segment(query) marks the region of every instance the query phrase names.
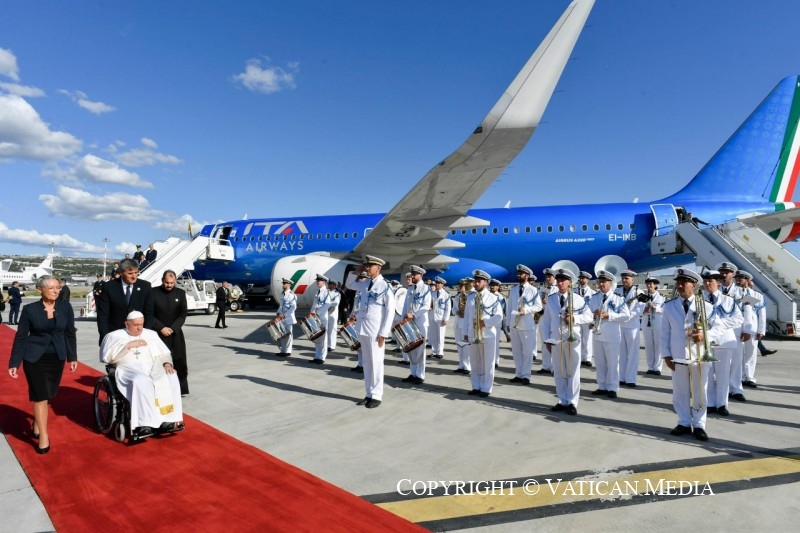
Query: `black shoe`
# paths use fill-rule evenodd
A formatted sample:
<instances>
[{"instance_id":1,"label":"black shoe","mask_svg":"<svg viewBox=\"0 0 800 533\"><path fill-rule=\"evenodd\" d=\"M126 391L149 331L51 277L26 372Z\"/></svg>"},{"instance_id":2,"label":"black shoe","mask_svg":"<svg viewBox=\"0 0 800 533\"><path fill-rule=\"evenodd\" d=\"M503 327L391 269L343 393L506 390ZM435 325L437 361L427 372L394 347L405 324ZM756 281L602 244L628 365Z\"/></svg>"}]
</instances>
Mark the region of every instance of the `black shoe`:
<instances>
[{"instance_id":1,"label":"black shoe","mask_svg":"<svg viewBox=\"0 0 800 533\"><path fill-rule=\"evenodd\" d=\"M607 393L607 397L611 399L613 399L617 398L617 393L614 391L608 391Z\"/></svg>"},{"instance_id":2,"label":"black shoe","mask_svg":"<svg viewBox=\"0 0 800 533\"><path fill-rule=\"evenodd\" d=\"M217 325L218 326L214 326L216 330L217 329L222 329L222 327Z\"/></svg>"},{"instance_id":3,"label":"black shoe","mask_svg":"<svg viewBox=\"0 0 800 533\"><path fill-rule=\"evenodd\" d=\"M555 412L559 412L566 409L568 407L559 403L557 404L555 404L551 409L551 411Z\"/></svg>"},{"instance_id":4,"label":"black shoe","mask_svg":"<svg viewBox=\"0 0 800 533\"><path fill-rule=\"evenodd\" d=\"M147 437L152 436L155 432L154 428L149 427L145 426L141 426L133 429L133 435L134 439L139 439Z\"/></svg>"},{"instance_id":5,"label":"black shoe","mask_svg":"<svg viewBox=\"0 0 800 533\"><path fill-rule=\"evenodd\" d=\"M581 366L589 367L590 368L592 367L592 363L589 361L582 361L581 364Z\"/></svg>"},{"instance_id":6,"label":"black shoe","mask_svg":"<svg viewBox=\"0 0 800 533\"><path fill-rule=\"evenodd\" d=\"M771 355L777 353L777 350L766 350L761 353L762 357L763 356Z\"/></svg>"},{"instance_id":7,"label":"black shoe","mask_svg":"<svg viewBox=\"0 0 800 533\"><path fill-rule=\"evenodd\" d=\"M717 413L717 407L707 407L707 414L712 414Z\"/></svg>"},{"instance_id":8,"label":"black shoe","mask_svg":"<svg viewBox=\"0 0 800 533\"><path fill-rule=\"evenodd\" d=\"M522 378L520 382L520 384L525 385L529 385L530 383L530 379L526 378Z\"/></svg>"},{"instance_id":9,"label":"black shoe","mask_svg":"<svg viewBox=\"0 0 800 533\"><path fill-rule=\"evenodd\" d=\"M458 374L466 373L466 370L461 368L458 368L453 370L454 373L460 373Z\"/></svg>"},{"instance_id":10,"label":"black shoe","mask_svg":"<svg viewBox=\"0 0 800 533\"><path fill-rule=\"evenodd\" d=\"M620 385L626 385L628 384L624 381L620 381L619 384Z\"/></svg>"},{"instance_id":11,"label":"black shoe","mask_svg":"<svg viewBox=\"0 0 800 533\"><path fill-rule=\"evenodd\" d=\"M702 441L707 441L710 439L709 438L706 432L701 428L695 428L693 432L694 435L697 440Z\"/></svg>"},{"instance_id":12,"label":"black shoe","mask_svg":"<svg viewBox=\"0 0 800 533\"><path fill-rule=\"evenodd\" d=\"M514 383L518 383L522 381L522 378L519 377L509 378L509 382Z\"/></svg>"},{"instance_id":13,"label":"black shoe","mask_svg":"<svg viewBox=\"0 0 800 533\"><path fill-rule=\"evenodd\" d=\"M594 391L591 394L595 396L603 395L607 395L609 391L601 389L598 389Z\"/></svg>"},{"instance_id":14,"label":"black shoe","mask_svg":"<svg viewBox=\"0 0 800 533\"><path fill-rule=\"evenodd\" d=\"M670 431L670 434L674 436L680 436L691 433L692 431L690 427L688 426L678 425Z\"/></svg>"},{"instance_id":15,"label":"black shoe","mask_svg":"<svg viewBox=\"0 0 800 533\"><path fill-rule=\"evenodd\" d=\"M537 357L535 355L533 356L532 357L532 361L535 361L533 362L537 361Z\"/></svg>"},{"instance_id":16,"label":"black shoe","mask_svg":"<svg viewBox=\"0 0 800 533\"><path fill-rule=\"evenodd\" d=\"M653 373L653 375L657 375L658 376L662 375L662 372L659 370L654 370Z\"/></svg>"},{"instance_id":17,"label":"black shoe","mask_svg":"<svg viewBox=\"0 0 800 533\"><path fill-rule=\"evenodd\" d=\"M310 361L313 362L311 363L320 365L324 363L325 362L321 359L316 358Z\"/></svg>"},{"instance_id":18,"label":"black shoe","mask_svg":"<svg viewBox=\"0 0 800 533\"><path fill-rule=\"evenodd\" d=\"M721 406L716 409L716 413L721 416L726 417L730 414L728 410L725 406Z\"/></svg>"},{"instance_id":19,"label":"black shoe","mask_svg":"<svg viewBox=\"0 0 800 533\"><path fill-rule=\"evenodd\" d=\"M634 383L626 383L626 386L629 388L636 388L636 384Z\"/></svg>"},{"instance_id":20,"label":"black shoe","mask_svg":"<svg viewBox=\"0 0 800 533\"><path fill-rule=\"evenodd\" d=\"M479 395L481 398L485 398L490 396L490 393L486 392L480 392Z\"/></svg>"},{"instance_id":21,"label":"black shoe","mask_svg":"<svg viewBox=\"0 0 800 533\"><path fill-rule=\"evenodd\" d=\"M288 357L289 354L287 353L280 352L276 354L274 354L278 357Z\"/></svg>"},{"instance_id":22,"label":"black shoe","mask_svg":"<svg viewBox=\"0 0 800 533\"><path fill-rule=\"evenodd\" d=\"M572 404L569 404L566 408L566 413L569 415L573 415L571 416L577 415L577 411L576 407Z\"/></svg>"},{"instance_id":23,"label":"black shoe","mask_svg":"<svg viewBox=\"0 0 800 533\"><path fill-rule=\"evenodd\" d=\"M225 325L221 327L224 329L229 328L227 327L229 326Z\"/></svg>"},{"instance_id":24,"label":"black shoe","mask_svg":"<svg viewBox=\"0 0 800 533\"><path fill-rule=\"evenodd\" d=\"M371 409L376 408L380 406L382 402L379 400L371 399L367 402L366 407L367 409Z\"/></svg>"},{"instance_id":25,"label":"black shoe","mask_svg":"<svg viewBox=\"0 0 800 533\"><path fill-rule=\"evenodd\" d=\"M412 380L412 383L415 385L419 385L424 383L424 379L414 376Z\"/></svg>"},{"instance_id":26,"label":"black shoe","mask_svg":"<svg viewBox=\"0 0 800 533\"><path fill-rule=\"evenodd\" d=\"M367 397L366 397L355 404L358 406L365 405L371 400L371 398Z\"/></svg>"},{"instance_id":27,"label":"black shoe","mask_svg":"<svg viewBox=\"0 0 800 533\"><path fill-rule=\"evenodd\" d=\"M410 366L410 361L401 361L403 360L399 361L399 364L406 366Z\"/></svg>"},{"instance_id":28,"label":"black shoe","mask_svg":"<svg viewBox=\"0 0 800 533\"><path fill-rule=\"evenodd\" d=\"M43 448L38 447L38 445L35 447L37 454L46 454L50 452L51 448L51 447L49 444L47 447Z\"/></svg>"},{"instance_id":29,"label":"black shoe","mask_svg":"<svg viewBox=\"0 0 800 533\"><path fill-rule=\"evenodd\" d=\"M414 378L414 376L413 375L409 375L408 377L402 379L401 381L406 383L413 382Z\"/></svg>"},{"instance_id":30,"label":"black shoe","mask_svg":"<svg viewBox=\"0 0 800 533\"><path fill-rule=\"evenodd\" d=\"M499 369L499 364L495 364L495 369Z\"/></svg>"},{"instance_id":31,"label":"black shoe","mask_svg":"<svg viewBox=\"0 0 800 533\"><path fill-rule=\"evenodd\" d=\"M467 392L468 395L474 395L472 396L478 395L482 392L481 391L477 389L474 389Z\"/></svg>"},{"instance_id":32,"label":"black shoe","mask_svg":"<svg viewBox=\"0 0 800 533\"><path fill-rule=\"evenodd\" d=\"M757 388L757 384L754 381L750 380L746 380L748 381L743 381L742 384L744 387L753 388L753 389Z\"/></svg>"},{"instance_id":33,"label":"black shoe","mask_svg":"<svg viewBox=\"0 0 800 533\"><path fill-rule=\"evenodd\" d=\"M358 366L351 368L350 371L356 373L363 373L363 366L362 368L359 364Z\"/></svg>"},{"instance_id":34,"label":"black shoe","mask_svg":"<svg viewBox=\"0 0 800 533\"><path fill-rule=\"evenodd\" d=\"M744 395L740 393L736 393L738 394L734 394L730 395L730 398L740 402L746 402L746 399Z\"/></svg>"},{"instance_id":35,"label":"black shoe","mask_svg":"<svg viewBox=\"0 0 800 533\"><path fill-rule=\"evenodd\" d=\"M535 373L540 374L550 374L551 372L552 371L548 370L542 368Z\"/></svg>"},{"instance_id":36,"label":"black shoe","mask_svg":"<svg viewBox=\"0 0 800 533\"><path fill-rule=\"evenodd\" d=\"M436 359L440 359L439 360L443 359L444 356L442 355L440 355L436 354L438 355L434 355L432 356Z\"/></svg>"}]
</instances>

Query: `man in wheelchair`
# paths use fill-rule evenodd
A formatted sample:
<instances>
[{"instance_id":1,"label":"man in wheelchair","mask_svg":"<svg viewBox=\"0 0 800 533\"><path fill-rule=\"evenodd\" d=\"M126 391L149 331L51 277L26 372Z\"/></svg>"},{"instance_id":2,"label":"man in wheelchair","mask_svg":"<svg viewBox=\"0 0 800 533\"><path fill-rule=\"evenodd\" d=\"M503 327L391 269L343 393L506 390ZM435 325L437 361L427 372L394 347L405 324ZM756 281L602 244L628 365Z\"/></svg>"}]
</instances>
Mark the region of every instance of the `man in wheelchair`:
<instances>
[{"instance_id":1,"label":"man in wheelchair","mask_svg":"<svg viewBox=\"0 0 800 533\"><path fill-rule=\"evenodd\" d=\"M182 407L179 381L172 364L172 358L169 350L154 331L144 328L144 315L138 311L132 311L127 316L125 328L110 332L104 338L100 347L100 358L103 362L115 365L114 378L119 391L123 394L130 404L130 427L134 436L140 438L159 433L175 431L182 428Z\"/></svg>"}]
</instances>

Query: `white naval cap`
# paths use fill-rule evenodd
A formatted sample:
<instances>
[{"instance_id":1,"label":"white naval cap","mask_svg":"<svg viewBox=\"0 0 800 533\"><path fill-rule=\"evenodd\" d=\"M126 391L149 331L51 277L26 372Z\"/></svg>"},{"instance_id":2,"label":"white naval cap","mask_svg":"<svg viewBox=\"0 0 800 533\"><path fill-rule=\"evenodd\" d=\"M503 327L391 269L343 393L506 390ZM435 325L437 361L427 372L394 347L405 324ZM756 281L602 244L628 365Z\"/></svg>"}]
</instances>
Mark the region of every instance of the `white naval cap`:
<instances>
[{"instance_id":1,"label":"white naval cap","mask_svg":"<svg viewBox=\"0 0 800 533\"><path fill-rule=\"evenodd\" d=\"M740 278L744 278L748 280L752 280L753 278L752 274L746 271L742 270L737 270L735 276L735 277Z\"/></svg>"},{"instance_id":2,"label":"white naval cap","mask_svg":"<svg viewBox=\"0 0 800 533\"><path fill-rule=\"evenodd\" d=\"M714 270L721 272L725 270L732 272L736 272L737 271L737 267L733 263L727 262L721 262L714 267Z\"/></svg>"},{"instance_id":3,"label":"white naval cap","mask_svg":"<svg viewBox=\"0 0 800 533\"><path fill-rule=\"evenodd\" d=\"M482 270L479 269L475 269L472 274L474 279L483 279L487 281L491 280L491 276L486 272Z\"/></svg>"},{"instance_id":4,"label":"white naval cap","mask_svg":"<svg viewBox=\"0 0 800 533\"><path fill-rule=\"evenodd\" d=\"M634 271L629 269L625 269L620 272L620 276L622 277L626 277L626 276L630 277L634 277L638 274Z\"/></svg>"},{"instance_id":5,"label":"white naval cap","mask_svg":"<svg viewBox=\"0 0 800 533\"><path fill-rule=\"evenodd\" d=\"M571 281L575 279L575 275L570 269L560 268L553 271L553 273L557 279L565 279Z\"/></svg>"},{"instance_id":6,"label":"white naval cap","mask_svg":"<svg viewBox=\"0 0 800 533\"><path fill-rule=\"evenodd\" d=\"M699 274L692 270L685 268L677 268L675 274L675 281L679 280L684 279L692 282L696 284L700 282L701 278Z\"/></svg>"},{"instance_id":7,"label":"white naval cap","mask_svg":"<svg viewBox=\"0 0 800 533\"><path fill-rule=\"evenodd\" d=\"M722 274L717 270L704 270L701 274L701 278L706 279L711 279L722 280L723 278Z\"/></svg>"},{"instance_id":8,"label":"white naval cap","mask_svg":"<svg viewBox=\"0 0 800 533\"><path fill-rule=\"evenodd\" d=\"M600 270L596 272L596 273L598 280L607 280L612 282L616 282L616 278L615 274L606 270Z\"/></svg>"},{"instance_id":9,"label":"white naval cap","mask_svg":"<svg viewBox=\"0 0 800 533\"><path fill-rule=\"evenodd\" d=\"M543 273L545 276L550 275L554 275L554 271L550 268L545 268L544 270L543 268Z\"/></svg>"},{"instance_id":10,"label":"white naval cap","mask_svg":"<svg viewBox=\"0 0 800 533\"><path fill-rule=\"evenodd\" d=\"M321 281L328 282L328 278L325 276L321 274L316 274L316 281Z\"/></svg>"},{"instance_id":11,"label":"white naval cap","mask_svg":"<svg viewBox=\"0 0 800 533\"><path fill-rule=\"evenodd\" d=\"M291 287L293 284L293 283L290 279L284 278L282 278L282 284L289 284Z\"/></svg>"},{"instance_id":12,"label":"white naval cap","mask_svg":"<svg viewBox=\"0 0 800 533\"><path fill-rule=\"evenodd\" d=\"M440 284L438 283L445 284L446 282L447 281L443 278L439 276L437 276L434 280L435 283Z\"/></svg>"},{"instance_id":13,"label":"white naval cap","mask_svg":"<svg viewBox=\"0 0 800 533\"><path fill-rule=\"evenodd\" d=\"M533 276L534 275L532 269L522 264L518 264L517 266L516 264L516 271L525 273L529 276Z\"/></svg>"},{"instance_id":14,"label":"white naval cap","mask_svg":"<svg viewBox=\"0 0 800 533\"><path fill-rule=\"evenodd\" d=\"M586 271L580 271L579 276L577 277L581 278L592 279L592 274Z\"/></svg>"},{"instance_id":15,"label":"white naval cap","mask_svg":"<svg viewBox=\"0 0 800 533\"><path fill-rule=\"evenodd\" d=\"M417 274L424 275L426 272L426 270L419 266L415 265L411 265L409 269L412 274Z\"/></svg>"},{"instance_id":16,"label":"white naval cap","mask_svg":"<svg viewBox=\"0 0 800 533\"><path fill-rule=\"evenodd\" d=\"M363 264L368 265L372 264L380 266L384 266L385 265L385 261L375 256L367 255L364 256Z\"/></svg>"},{"instance_id":17,"label":"white naval cap","mask_svg":"<svg viewBox=\"0 0 800 533\"><path fill-rule=\"evenodd\" d=\"M658 284L660 283L659 279L651 276L649 276L645 279L645 283L651 283Z\"/></svg>"},{"instance_id":18,"label":"white naval cap","mask_svg":"<svg viewBox=\"0 0 800 533\"><path fill-rule=\"evenodd\" d=\"M494 286L494 285L498 286L502 285L501 281L500 281L496 279L492 278L489 283L489 285Z\"/></svg>"}]
</instances>

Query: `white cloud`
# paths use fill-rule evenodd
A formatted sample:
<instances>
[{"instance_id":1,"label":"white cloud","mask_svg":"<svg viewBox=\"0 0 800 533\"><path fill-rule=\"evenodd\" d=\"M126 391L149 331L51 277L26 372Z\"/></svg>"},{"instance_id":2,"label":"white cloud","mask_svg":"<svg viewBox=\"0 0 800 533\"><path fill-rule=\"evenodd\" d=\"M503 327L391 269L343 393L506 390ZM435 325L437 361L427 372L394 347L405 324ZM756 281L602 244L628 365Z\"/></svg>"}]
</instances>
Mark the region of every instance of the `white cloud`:
<instances>
[{"instance_id":1,"label":"white cloud","mask_svg":"<svg viewBox=\"0 0 800 533\"><path fill-rule=\"evenodd\" d=\"M74 168L74 176L82 180L98 183L109 183L134 187L145 188L154 188L152 183L141 179L139 175L124 169L115 163L100 158L91 154L87 154L80 159Z\"/></svg>"},{"instance_id":2,"label":"white cloud","mask_svg":"<svg viewBox=\"0 0 800 533\"><path fill-rule=\"evenodd\" d=\"M44 91L36 87L23 85L15 83L0 82L0 89L12 94L22 97L27 97L32 98L45 96Z\"/></svg>"},{"instance_id":3,"label":"white cloud","mask_svg":"<svg viewBox=\"0 0 800 533\"><path fill-rule=\"evenodd\" d=\"M13 95L0 95L0 158L21 158L39 160L57 160L71 155L81 150L83 142L66 132L50 130L48 125L44 122L33 107L23 98Z\"/></svg>"},{"instance_id":4,"label":"white cloud","mask_svg":"<svg viewBox=\"0 0 800 533\"><path fill-rule=\"evenodd\" d=\"M109 146L109 150L120 164L130 167L149 166L160 163L165 164L179 164L183 162L180 158L172 155L161 153L156 150L158 146L156 142L148 138L142 138L141 141L143 148L137 148L124 152L119 152L115 146Z\"/></svg>"},{"instance_id":5,"label":"white cloud","mask_svg":"<svg viewBox=\"0 0 800 533\"><path fill-rule=\"evenodd\" d=\"M102 253L103 247L80 241L66 234L53 234L41 233L35 230L11 229L7 227L4 223L0 222L0 242L40 247L45 246L49 247L51 243L61 250L71 250L79 252L94 253Z\"/></svg>"},{"instance_id":6,"label":"white cloud","mask_svg":"<svg viewBox=\"0 0 800 533\"><path fill-rule=\"evenodd\" d=\"M154 228L168 230L170 234L184 238L188 235L190 224L193 233L197 233L207 223L198 221L188 214L179 215L181 216L176 215L158 222L154 226Z\"/></svg>"},{"instance_id":7,"label":"white cloud","mask_svg":"<svg viewBox=\"0 0 800 533\"><path fill-rule=\"evenodd\" d=\"M160 216L165 216L162 212L152 209L149 202L144 196L125 193L111 193L103 195L95 195L83 190L62 185L58 187L58 195L41 194L39 198L53 216L63 216L74 219L96 221L111 220L148 221Z\"/></svg>"},{"instance_id":8,"label":"white cloud","mask_svg":"<svg viewBox=\"0 0 800 533\"><path fill-rule=\"evenodd\" d=\"M70 91L61 89L57 91L71 98L78 106L87 110L94 114L101 114L111 112L116 110L116 108L108 104L102 102L89 100L87 94L81 91Z\"/></svg>"},{"instance_id":9,"label":"white cloud","mask_svg":"<svg viewBox=\"0 0 800 533\"><path fill-rule=\"evenodd\" d=\"M252 91L267 94L275 93L284 89L292 89L296 87L295 79L295 75L299 70L299 63L295 62L289 63L286 70L276 66L271 66L269 58L265 58L263 66L261 60L257 59L251 59L247 61L244 72L233 76L233 81L241 84L246 88Z\"/></svg>"},{"instance_id":10,"label":"white cloud","mask_svg":"<svg viewBox=\"0 0 800 533\"><path fill-rule=\"evenodd\" d=\"M15 81L19 81L18 67L15 55L10 50L6 49L0 48L0 74L9 78Z\"/></svg>"}]
</instances>

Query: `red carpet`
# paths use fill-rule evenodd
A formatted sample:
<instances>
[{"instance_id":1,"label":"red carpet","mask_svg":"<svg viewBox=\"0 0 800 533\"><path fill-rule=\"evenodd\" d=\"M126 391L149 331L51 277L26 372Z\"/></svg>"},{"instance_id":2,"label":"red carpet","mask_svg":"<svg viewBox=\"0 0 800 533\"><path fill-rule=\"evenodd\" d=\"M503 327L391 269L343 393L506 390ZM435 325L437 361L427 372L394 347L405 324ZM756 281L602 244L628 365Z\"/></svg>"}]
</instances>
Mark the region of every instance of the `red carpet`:
<instances>
[{"instance_id":1,"label":"red carpet","mask_svg":"<svg viewBox=\"0 0 800 533\"><path fill-rule=\"evenodd\" d=\"M185 416L186 431L131 446L123 445L94 431L91 390L101 374L83 364L72 374L66 368L58 396L52 403L50 426L52 452L42 456L36 454L30 435L32 411L24 375L15 381L8 376L7 369L14 331L3 325L0 329L0 362L4 376L0 388L0 427L48 512L56 529L63 532L107 529L163 531L390 531L421 530L417 526L375 506L358 497L277 459L258 449L235 439L189 416ZM95 354L80 354L79 358L95 357Z\"/></svg>"}]
</instances>

